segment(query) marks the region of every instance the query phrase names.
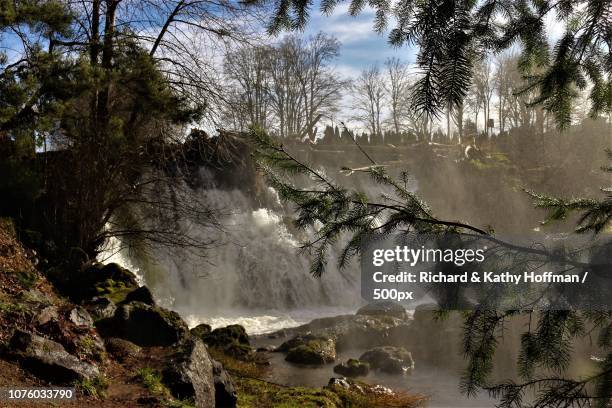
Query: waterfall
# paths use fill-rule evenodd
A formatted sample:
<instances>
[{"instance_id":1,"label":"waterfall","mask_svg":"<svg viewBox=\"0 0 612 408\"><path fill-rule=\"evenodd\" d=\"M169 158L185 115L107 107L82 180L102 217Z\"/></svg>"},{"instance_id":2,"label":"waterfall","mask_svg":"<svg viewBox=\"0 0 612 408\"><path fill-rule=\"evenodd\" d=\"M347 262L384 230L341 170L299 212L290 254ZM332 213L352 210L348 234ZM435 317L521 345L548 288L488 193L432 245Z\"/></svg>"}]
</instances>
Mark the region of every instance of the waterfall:
<instances>
[{"instance_id":1,"label":"waterfall","mask_svg":"<svg viewBox=\"0 0 612 408\"><path fill-rule=\"evenodd\" d=\"M120 246L117 241L109 242L108 249L99 257L107 262L117 262L134 271L143 284L147 284L161 304L179 312L191 327L201 322L218 326L241 322L252 334L300 324L320 316L354 312L363 302L360 296L360 274L357 263L338 271L333 262L334 255L323 278L314 278L309 273L310 259L299 251L299 239L288 228L287 218L272 188L268 189L270 208L253 206L253 201L243 192L237 189L228 190L211 187L198 192L211 207L220 209L222 229L197 230L186 224L189 233L199 237L214 238L215 244L202 258L185 252L153 253L154 260L143 266L131 259L128 253L111 250Z\"/></svg>"}]
</instances>

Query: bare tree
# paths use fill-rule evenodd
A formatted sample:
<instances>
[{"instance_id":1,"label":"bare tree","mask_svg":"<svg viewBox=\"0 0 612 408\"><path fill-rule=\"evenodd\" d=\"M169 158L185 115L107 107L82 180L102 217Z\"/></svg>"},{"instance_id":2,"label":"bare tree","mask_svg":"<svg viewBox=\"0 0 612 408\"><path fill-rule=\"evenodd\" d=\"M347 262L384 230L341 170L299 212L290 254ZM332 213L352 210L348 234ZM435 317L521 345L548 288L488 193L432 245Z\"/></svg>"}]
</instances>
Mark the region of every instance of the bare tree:
<instances>
[{"instance_id":1,"label":"bare tree","mask_svg":"<svg viewBox=\"0 0 612 408\"><path fill-rule=\"evenodd\" d=\"M403 120L409 107L407 100L408 92L410 86L408 65L395 58L390 58L385 61L385 68L387 76L385 83L385 89L390 102L391 120L393 125L393 129L396 135L400 134L404 127Z\"/></svg>"},{"instance_id":2,"label":"bare tree","mask_svg":"<svg viewBox=\"0 0 612 408\"><path fill-rule=\"evenodd\" d=\"M355 100L356 119L366 123L370 132L371 138L382 138L381 122L382 114L382 106L385 93L384 82L379 67L374 65L363 70L360 75L356 80L353 87Z\"/></svg>"},{"instance_id":3,"label":"bare tree","mask_svg":"<svg viewBox=\"0 0 612 408\"><path fill-rule=\"evenodd\" d=\"M228 107L228 113L234 120L234 124L239 130L243 130L249 125L256 125L268 130L270 111L269 90L270 82L269 68L267 62L271 51L270 47L260 46L241 47L226 54L224 64L225 72L234 93L233 98Z\"/></svg>"},{"instance_id":4,"label":"bare tree","mask_svg":"<svg viewBox=\"0 0 612 408\"><path fill-rule=\"evenodd\" d=\"M493 94L494 91L491 61L488 59L484 59L475 64L474 80L474 84L473 88L475 104L481 103L483 109L485 133L489 136L489 129L488 122L491 117L490 112L490 107ZM478 108L476 108L476 124L478 117Z\"/></svg>"}]
</instances>

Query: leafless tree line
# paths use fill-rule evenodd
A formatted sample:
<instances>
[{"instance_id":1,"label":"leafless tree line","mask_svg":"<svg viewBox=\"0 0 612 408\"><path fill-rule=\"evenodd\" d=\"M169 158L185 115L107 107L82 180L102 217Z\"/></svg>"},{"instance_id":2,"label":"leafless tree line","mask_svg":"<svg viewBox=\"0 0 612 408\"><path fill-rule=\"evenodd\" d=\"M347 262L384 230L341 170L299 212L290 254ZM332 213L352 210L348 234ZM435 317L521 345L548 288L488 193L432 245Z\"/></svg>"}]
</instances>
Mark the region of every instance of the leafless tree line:
<instances>
[{"instance_id":1,"label":"leafless tree line","mask_svg":"<svg viewBox=\"0 0 612 408\"><path fill-rule=\"evenodd\" d=\"M233 128L242 130L252 125L256 125L283 138L288 137L301 139L307 136L314 141L317 131L317 126L323 118L333 116L338 109L338 105L341 98L341 92L349 83L334 72L332 63L339 54L340 43L334 38L323 34L319 34L306 40L296 36L288 36L275 45L242 46L226 54L224 62L224 72L230 88L231 102L225 110L225 120Z\"/></svg>"}]
</instances>

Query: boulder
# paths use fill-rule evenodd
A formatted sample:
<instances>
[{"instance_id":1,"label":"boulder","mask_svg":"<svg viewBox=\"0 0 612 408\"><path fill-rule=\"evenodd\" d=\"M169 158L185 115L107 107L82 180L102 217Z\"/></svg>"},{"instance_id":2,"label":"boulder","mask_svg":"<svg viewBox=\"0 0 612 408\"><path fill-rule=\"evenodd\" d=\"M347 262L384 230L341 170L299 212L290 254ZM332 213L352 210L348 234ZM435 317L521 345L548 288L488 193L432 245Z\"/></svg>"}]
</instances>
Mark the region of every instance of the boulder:
<instances>
[{"instance_id":1,"label":"boulder","mask_svg":"<svg viewBox=\"0 0 612 408\"><path fill-rule=\"evenodd\" d=\"M198 325L190 330L191 334L203 340L205 336L211 333L212 329L210 325L203 323Z\"/></svg>"},{"instance_id":2,"label":"boulder","mask_svg":"<svg viewBox=\"0 0 612 408\"><path fill-rule=\"evenodd\" d=\"M357 315L376 316L391 316L400 319L405 320L408 318L408 314L404 307L400 304L396 302L390 301L384 301L380 302L374 302L364 306L359 309L356 313Z\"/></svg>"},{"instance_id":3,"label":"boulder","mask_svg":"<svg viewBox=\"0 0 612 408\"><path fill-rule=\"evenodd\" d=\"M153 298L153 296L149 289L145 286L142 286L128 293L125 298L125 302L127 303L132 301L136 301L144 303L150 305L154 306L156 304Z\"/></svg>"},{"instance_id":4,"label":"boulder","mask_svg":"<svg viewBox=\"0 0 612 408\"><path fill-rule=\"evenodd\" d=\"M333 362L336 358L336 351L335 342L331 339L323 337L309 336L302 336L290 340L279 347L280 350L287 349L287 354L285 360L293 363L313 365L320 365Z\"/></svg>"},{"instance_id":5,"label":"boulder","mask_svg":"<svg viewBox=\"0 0 612 408\"><path fill-rule=\"evenodd\" d=\"M92 318L88 312L84 308L80 307L76 307L69 311L68 320L78 327L84 327L91 328L94 326L94 322Z\"/></svg>"},{"instance_id":6,"label":"boulder","mask_svg":"<svg viewBox=\"0 0 612 408\"><path fill-rule=\"evenodd\" d=\"M100 375L98 368L91 364L81 361L76 357L68 353L61 344L31 333L17 329L10 340L10 349L12 354L20 363L23 367L35 375L45 380L55 383L63 384L85 379L92 379Z\"/></svg>"},{"instance_id":7,"label":"boulder","mask_svg":"<svg viewBox=\"0 0 612 408\"><path fill-rule=\"evenodd\" d=\"M203 341L210 346L222 350L226 354L242 361L251 361L253 358L254 351L250 345L249 338L243 326L237 325L232 325L225 327L216 329L209 333L202 336Z\"/></svg>"},{"instance_id":8,"label":"boulder","mask_svg":"<svg viewBox=\"0 0 612 408\"><path fill-rule=\"evenodd\" d=\"M92 316L96 319L100 319L109 318L113 316L117 308L115 304L111 300L106 297L100 297L96 296L87 304L87 308Z\"/></svg>"},{"instance_id":9,"label":"boulder","mask_svg":"<svg viewBox=\"0 0 612 408\"><path fill-rule=\"evenodd\" d=\"M410 369L414 368L414 362L411 353L402 347L383 346L385 347L377 347L362 354L359 360L369 363L370 367L390 374L400 374L405 372Z\"/></svg>"},{"instance_id":10,"label":"boulder","mask_svg":"<svg viewBox=\"0 0 612 408\"><path fill-rule=\"evenodd\" d=\"M213 331L203 337L204 342L210 346L223 348L228 344L234 342L239 344L250 345L249 338L243 326L235 324L213 330Z\"/></svg>"},{"instance_id":11,"label":"boulder","mask_svg":"<svg viewBox=\"0 0 612 408\"><path fill-rule=\"evenodd\" d=\"M177 313L160 307L148 305L141 302L130 302L119 307L112 318L100 320L97 324L98 329L104 337L117 337L128 340L140 346L169 346L185 338L189 332L187 326Z\"/></svg>"},{"instance_id":12,"label":"boulder","mask_svg":"<svg viewBox=\"0 0 612 408\"><path fill-rule=\"evenodd\" d=\"M382 315L343 315L341 316L331 317L316 319L307 324L291 329L285 329L284 334L293 334L294 338L298 336L313 335L319 337L323 337L334 340L338 351L354 349L366 349L383 345L393 345L388 343L389 339L389 332L395 327L401 325L409 324L410 320L403 320L392 316ZM286 352L288 349L279 348L278 351Z\"/></svg>"},{"instance_id":13,"label":"boulder","mask_svg":"<svg viewBox=\"0 0 612 408\"><path fill-rule=\"evenodd\" d=\"M334 367L334 372L341 375L348 377L366 376L369 372L369 364L355 359L350 359L347 361L339 364Z\"/></svg>"},{"instance_id":14,"label":"boulder","mask_svg":"<svg viewBox=\"0 0 612 408\"><path fill-rule=\"evenodd\" d=\"M109 338L105 340L105 344L107 352L115 358L120 361L125 361L138 355L141 349L140 347L130 341L118 338Z\"/></svg>"},{"instance_id":15,"label":"boulder","mask_svg":"<svg viewBox=\"0 0 612 408\"><path fill-rule=\"evenodd\" d=\"M182 399L193 399L197 408L207 408L215 406L215 385L213 371L213 363L204 344L201 340L194 338L190 338L178 347L177 351L172 356L162 374L162 380L175 398Z\"/></svg>"},{"instance_id":16,"label":"boulder","mask_svg":"<svg viewBox=\"0 0 612 408\"><path fill-rule=\"evenodd\" d=\"M213 373L215 389L215 408L232 408L236 406L237 400L237 392L234 384L231 378L220 362L212 359L213 369Z\"/></svg>"},{"instance_id":17,"label":"boulder","mask_svg":"<svg viewBox=\"0 0 612 408\"><path fill-rule=\"evenodd\" d=\"M46 324L51 321L55 321L59 318L59 314L57 306L48 306L41 310L38 314L35 320L37 324L41 326Z\"/></svg>"}]
</instances>

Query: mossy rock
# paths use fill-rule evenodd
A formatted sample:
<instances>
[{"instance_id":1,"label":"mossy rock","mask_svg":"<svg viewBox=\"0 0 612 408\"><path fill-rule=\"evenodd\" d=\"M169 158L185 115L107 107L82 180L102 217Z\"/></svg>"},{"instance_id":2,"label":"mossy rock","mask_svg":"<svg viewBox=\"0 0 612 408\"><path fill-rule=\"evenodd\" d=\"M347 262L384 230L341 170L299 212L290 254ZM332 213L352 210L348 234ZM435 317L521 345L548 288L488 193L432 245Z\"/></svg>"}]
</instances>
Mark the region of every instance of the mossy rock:
<instances>
[{"instance_id":1,"label":"mossy rock","mask_svg":"<svg viewBox=\"0 0 612 408\"><path fill-rule=\"evenodd\" d=\"M250 345L249 338L243 326L237 324L215 329L201 339L210 346L223 348L227 345L234 342L239 344Z\"/></svg>"},{"instance_id":2,"label":"mossy rock","mask_svg":"<svg viewBox=\"0 0 612 408\"><path fill-rule=\"evenodd\" d=\"M334 367L334 372L347 377L351 377L366 376L369 372L369 364L356 359L350 359L343 363L339 364Z\"/></svg>"},{"instance_id":3,"label":"mossy rock","mask_svg":"<svg viewBox=\"0 0 612 408\"><path fill-rule=\"evenodd\" d=\"M300 345L289 350L286 357L286 361L287 361L299 364L320 365L334 362L336 358L335 342L331 339L327 339L321 338L319 339L311 339Z\"/></svg>"},{"instance_id":4,"label":"mossy rock","mask_svg":"<svg viewBox=\"0 0 612 408\"><path fill-rule=\"evenodd\" d=\"M187 337L189 332L187 326L177 313L160 307L148 305L141 302L130 302L119 307L112 318L99 320L96 325L103 336L108 337L119 337L130 341L140 346L168 346L176 343Z\"/></svg>"},{"instance_id":5,"label":"mossy rock","mask_svg":"<svg viewBox=\"0 0 612 408\"><path fill-rule=\"evenodd\" d=\"M190 331L192 335L203 340L205 336L211 333L212 329L210 325L203 323L202 323L191 329Z\"/></svg>"},{"instance_id":6,"label":"mossy rock","mask_svg":"<svg viewBox=\"0 0 612 408\"><path fill-rule=\"evenodd\" d=\"M400 374L410 369L414 368L414 362L412 358L412 354L403 347L396 347L386 346L384 347L377 347L362 354L359 360L369 363L370 367L391 374Z\"/></svg>"},{"instance_id":7,"label":"mossy rock","mask_svg":"<svg viewBox=\"0 0 612 408\"><path fill-rule=\"evenodd\" d=\"M254 354L254 350L250 345L244 344L239 343L234 341L228 344L223 348L223 352L227 355L239 360L244 361L252 361Z\"/></svg>"}]
</instances>

